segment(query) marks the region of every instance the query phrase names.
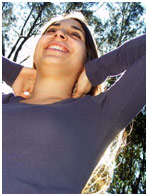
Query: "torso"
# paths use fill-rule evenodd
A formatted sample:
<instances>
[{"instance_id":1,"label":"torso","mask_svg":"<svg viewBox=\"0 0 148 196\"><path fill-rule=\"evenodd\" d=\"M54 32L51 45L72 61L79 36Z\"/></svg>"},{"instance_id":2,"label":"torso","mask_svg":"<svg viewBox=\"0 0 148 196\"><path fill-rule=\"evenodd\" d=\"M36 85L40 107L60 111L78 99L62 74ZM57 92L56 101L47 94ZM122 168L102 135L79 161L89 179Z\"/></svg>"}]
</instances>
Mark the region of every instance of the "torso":
<instances>
[{"instance_id":1,"label":"torso","mask_svg":"<svg viewBox=\"0 0 148 196\"><path fill-rule=\"evenodd\" d=\"M103 121L103 113L89 97L77 99L68 99L48 104L41 105L31 104L27 104L27 102L22 102L21 98L13 97L7 100L7 104L3 104L3 191L6 193L37 193L35 194L44 193L80 193L80 192L87 181L98 160L106 146L105 137L106 133Z\"/></svg>"}]
</instances>

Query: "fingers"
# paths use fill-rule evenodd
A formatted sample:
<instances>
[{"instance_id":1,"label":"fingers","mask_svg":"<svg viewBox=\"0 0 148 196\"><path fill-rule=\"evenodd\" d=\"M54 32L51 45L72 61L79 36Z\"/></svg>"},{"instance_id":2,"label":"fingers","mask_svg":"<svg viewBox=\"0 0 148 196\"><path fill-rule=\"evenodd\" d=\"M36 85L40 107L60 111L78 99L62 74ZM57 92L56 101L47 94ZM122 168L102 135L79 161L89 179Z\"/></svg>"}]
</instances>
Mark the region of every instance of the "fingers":
<instances>
[{"instance_id":1,"label":"fingers","mask_svg":"<svg viewBox=\"0 0 148 196\"><path fill-rule=\"evenodd\" d=\"M23 89L18 89L17 93L16 91L15 94L16 96L20 96L27 99L28 98L30 97L33 90L33 89L31 86L30 88L28 87L26 88L22 90Z\"/></svg>"},{"instance_id":2,"label":"fingers","mask_svg":"<svg viewBox=\"0 0 148 196\"><path fill-rule=\"evenodd\" d=\"M81 93L78 91L72 95L72 98L78 98L82 97L86 95L85 93Z\"/></svg>"},{"instance_id":3,"label":"fingers","mask_svg":"<svg viewBox=\"0 0 148 196\"><path fill-rule=\"evenodd\" d=\"M83 97L84 96L91 90L92 86L90 82L87 77L86 73L85 68L84 68L80 75L79 76L79 77L76 84L75 85L72 93L72 97L75 98Z\"/></svg>"},{"instance_id":4,"label":"fingers","mask_svg":"<svg viewBox=\"0 0 148 196\"><path fill-rule=\"evenodd\" d=\"M25 86L25 90L24 88L23 91L18 95L20 96L27 99L28 98L30 97L33 90L33 85L31 84L29 84Z\"/></svg>"},{"instance_id":5,"label":"fingers","mask_svg":"<svg viewBox=\"0 0 148 196\"><path fill-rule=\"evenodd\" d=\"M74 87L72 92L72 96L76 93L78 85L78 83L76 83Z\"/></svg>"},{"instance_id":6,"label":"fingers","mask_svg":"<svg viewBox=\"0 0 148 196\"><path fill-rule=\"evenodd\" d=\"M73 98L78 98L83 97L91 90L91 86L87 85L89 86L85 87L83 85L83 87L76 85L73 90L72 97Z\"/></svg>"},{"instance_id":7,"label":"fingers","mask_svg":"<svg viewBox=\"0 0 148 196\"><path fill-rule=\"evenodd\" d=\"M86 92L86 89L82 90L79 90L77 87L77 89L74 93L73 91L72 98L77 98L84 97L89 91L88 89Z\"/></svg>"},{"instance_id":8,"label":"fingers","mask_svg":"<svg viewBox=\"0 0 148 196\"><path fill-rule=\"evenodd\" d=\"M80 91L78 87L78 83L76 83L73 90L72 95L73 98L78 98L84 95L85 93Z\"/></svg>"},{"instance_id":9,"label":"fingers","mask_svg":"<svg viewBox=\"0 0 148 196\"><path fill-rule=\"evenodd\" d=\"M35 80L37 72L37 71L31 68L24 67L21 71L12 85L12 88L16 96L20 96L26 98L28 98L32 92L34 87ZM30 94L24 94L24 92L28 92Z\"/></svg>"},{"instance_id":10,"label":"fingers","mask_svg":"<svg viewBox=\"0 0 148 196\"><path fill-rule=\"evenodd\" d=\"M25 92L21 92L23 93L19 94L19 96L25 98L29 98L30 96L30 94Z\"/></svg>"},{"instance_id":11,"label":"fingers","mask_svg":"<svg viewBox=\"0 0 148 196\"><path fill-rule=\"evenodd\" d=\"M90 82L82 81L83 82L76 83L76 84L73 90L72 94L72 98L78 98L83 97L91 90L92 86Z\"/></svg>"}]
</instances>

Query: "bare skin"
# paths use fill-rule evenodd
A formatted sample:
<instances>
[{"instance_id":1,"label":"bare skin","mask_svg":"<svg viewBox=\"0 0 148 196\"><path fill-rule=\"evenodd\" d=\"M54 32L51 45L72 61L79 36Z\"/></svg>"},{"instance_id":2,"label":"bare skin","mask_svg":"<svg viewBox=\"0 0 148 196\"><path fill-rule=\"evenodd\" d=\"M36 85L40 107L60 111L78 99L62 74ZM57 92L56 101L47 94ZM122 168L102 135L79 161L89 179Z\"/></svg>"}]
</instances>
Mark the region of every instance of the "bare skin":
<instances>
[{"instance_id":1,"label":"bare skin","mask_svg":"<svg viewBox=\"0 0 148 196\"><path fill-rule=\"evenodd\" d=\"M25 98L29 98L31 93L32 93L35 82L36 77L36 73L37 71L35 69L31 68L24 67L20 72L13 84L12 87L13 90L16 96L20 96ZM27 95L23 93L28 92L29 94Z\"/></svg>"},{"instance_id":2,"label":"bare skin","mask_svg":"<svg viewBox=\"0 0 148 196\"><path fill-rule=\"evenodd\" d=\"M35 69L31 68L24 67L21 71L20 73L14 82L12 86L12 88L16 96L20 96L24 98L29 98L31 93L32 93L34 86L36 77L36 73L37 71ZM92 86L88 79L86 74L85 69L84 69L80 75L78 79L78 81L74 87L72 93L71 97L73 98L77 98L85 96L90 90ZM24 94L24 92L28 92L29 93L28 95Z\"/></svg>"},{"instance_id":3,"label":"bare skin","mask_svg":"<svg viewBox=\"0 0 148 196\"><path fill-rule=\"evenodd\" d=\"M85 35L83 30L80 24L76 21L72 19L67 19L58 22L55 26L50 26L47 31L40 39L38 43L35 51L34 60L37 70L36 78L33 90L30 97L20 102L34 104L48 104L60 101L65 99L72 98L78 98L84 96L91 88L91 84L88 79L84 68L84 64L86 56L85 39ZM80 29L79 30L72 28L74 26Z\"/></svg>"}]
</instances>

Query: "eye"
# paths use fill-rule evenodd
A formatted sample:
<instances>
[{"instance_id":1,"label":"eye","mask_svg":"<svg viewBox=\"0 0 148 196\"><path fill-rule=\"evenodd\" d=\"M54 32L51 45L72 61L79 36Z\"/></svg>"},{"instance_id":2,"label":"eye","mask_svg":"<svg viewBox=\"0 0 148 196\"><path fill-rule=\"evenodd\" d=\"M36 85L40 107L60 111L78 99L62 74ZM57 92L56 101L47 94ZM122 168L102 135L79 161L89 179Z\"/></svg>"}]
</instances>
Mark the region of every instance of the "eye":
<instances>
[{"instance_id":1,"label":"eye","mask_svg":"<svg viewBox=\"0 0 148 196\"><path fill-rule=\"evenodd\" d=\"M73 32L72 35L73 36L79 39L81 39L81 35L80 37L79 33L75 32Z\"/></svg>"},{"instance_id":2,"label":"eye","mask_svg":"<svg viewBox=\"0 0 148 196\"><path fill-rule=\"evenodd\" d=\"M56 32L56 29L52 28L50 29L49 29L45 32L48 33L52 33Z\"/></svg>"}]
</instances>

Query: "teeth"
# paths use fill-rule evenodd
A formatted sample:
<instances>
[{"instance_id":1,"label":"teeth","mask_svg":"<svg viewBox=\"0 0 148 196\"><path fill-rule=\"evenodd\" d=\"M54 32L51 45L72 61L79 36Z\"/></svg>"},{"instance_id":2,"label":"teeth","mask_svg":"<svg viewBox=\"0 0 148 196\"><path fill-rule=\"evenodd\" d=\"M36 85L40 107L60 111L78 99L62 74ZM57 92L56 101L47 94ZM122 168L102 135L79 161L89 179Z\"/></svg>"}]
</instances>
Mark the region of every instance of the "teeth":
<instances>
[{"instance_id":1,"label":"teeth","mask_svg":"<svg viewBox=\"0 0 148 196\"><path fill-rule=\"evenodd\" d=\"M65 50L63 50L63 48L59 46L55 45L53 45L48 48L50 48L58 50L65 52Z\"/></svg>"}]
</instances>

